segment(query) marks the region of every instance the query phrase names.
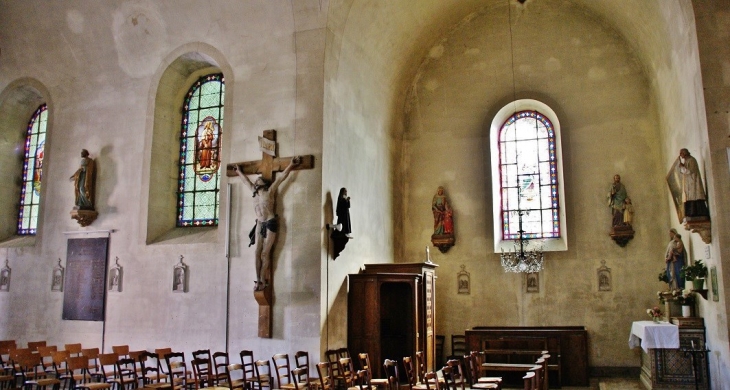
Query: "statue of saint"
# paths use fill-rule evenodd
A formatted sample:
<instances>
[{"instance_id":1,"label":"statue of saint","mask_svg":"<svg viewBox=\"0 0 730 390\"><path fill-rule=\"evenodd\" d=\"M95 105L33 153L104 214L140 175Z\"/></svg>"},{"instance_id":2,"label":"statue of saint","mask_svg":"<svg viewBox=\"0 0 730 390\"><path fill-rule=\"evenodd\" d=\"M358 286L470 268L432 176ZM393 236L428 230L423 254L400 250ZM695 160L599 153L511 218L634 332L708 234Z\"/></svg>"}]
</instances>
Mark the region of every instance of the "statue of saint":
<instances>
[{"instance_id":1,"label":"statue of saint","mask_svg":"<svg viewBox=\"0 0 730 390\"><path fill-rule=\"evenodd\" d=\"M432 210L434 218L434 235L448 235L453 234L453 212L445 195L443 186L438 186L437 193L433 198L432 203Z\"/></svg>"},{"instance_id":2,"label":"statue of saint","mask_svg":"<svg viewBox=\"0 0 730 390\"><path fill-rule=\"evenodd\" d=\"M89 153L86 149L82 149L80 166L74 174L69 178L74 182L75 200L74 210L94 210L95 184L95 161L89 157Z\"/></svg>"},{"instance_id":3,"label":"statue of saint","mask_svg":"<svg viewBox=\"0 0 730 390\"><path fill-rule=\"evenodd\" d=\"M257 217L256 224L249 235L251 240L249 246L256 244L256 278L254 290L258 291L263 289L270 284L270 256L278 229L277 215L275 213L276 196L279 185L286 179L293 168L302 162L301 156L296 156L273 183L269 183L259 176L254 183L245 175L241 171L239 166L235 165L234 169L243 182L253 193L254 209Z\"/></svg>"},{"instance_id":4,"label":"statue of saint","mask_svg":"<svg viewBox=\"0 0 730 390\"><path fill-rule=\"evenodd\" d=\"M624 218L625 200L628 198L626 188L621 182L620 175L616 174L610 188L608 196L608 206L611 207L612 213L612 227L624 225Z\"/></svg>"},{"instance_id":5,"label":"statue of saint","mask_svg":"<svg viewBox=\"0 0 730 390\"><path fill-rule=\"evenodd\" d=\"M351 238L352 236L352 232L350 216L349 210L350 206L350 198L347 193L347 189L343 187L340 189L339 193L336 207L337 223L342 225L342 229L341 231L346 237Z\"/></svg>"},{"instance_id":6,"label":"statue of saint","mask_svg":"<svg viewBox=\"0 0 730 390\"><path fill-rule=\"evenodd\" d=\"M684 213L685 217L709 217L709 211L707 207L705 193L698 164L696 159L690 155L688 149L684 148L679 153L677 168L682 179L682 200L684 207Z\"/></svg>"},{"instance_id":7,"label":"statue of saint","mask_svg":"<svg viewBox=\"0 0 730 390\"><path fill-rule=\"evenodd\" d=\"M680 277L681 268L684 266L687 259L687 254L683 243L681 237L674 228L669 230L670 239L665 252L666 274L669 284L669 289L684 289L685 285L685 279Z\"/></svg>"}]
</instances>

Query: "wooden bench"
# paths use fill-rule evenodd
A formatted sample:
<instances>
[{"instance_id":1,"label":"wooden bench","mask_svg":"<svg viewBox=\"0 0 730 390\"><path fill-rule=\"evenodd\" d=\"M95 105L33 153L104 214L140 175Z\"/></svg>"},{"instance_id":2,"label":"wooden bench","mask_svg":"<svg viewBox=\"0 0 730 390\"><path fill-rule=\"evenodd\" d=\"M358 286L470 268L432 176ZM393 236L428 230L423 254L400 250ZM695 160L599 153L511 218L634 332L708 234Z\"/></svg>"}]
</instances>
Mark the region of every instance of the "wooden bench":
<instances>
[{"instance_id":1,"label":"wooden bench","mask_svg":"<svg viewBox=\"0 0 730 390\"><path fill-rule=\"evenodd\" d=\"M526 351L525 355L516 353L506 356L512 360L508 360L503 356L493 356L485 355L484 363L503 363L507 361L512 363L529 364L533 362L536 355L530 355L531 352L547 350L551 356L548 367L551 387L558 388L562 386L589 386L588 372L587 332L583 326L569 326L563 327L551 326L549 327L476 327L465 332L468 349L474 351L509 350ZM497 371L497 365L493 365L489 371ZM508 365L504 372L510 371Z\"/></svg>"}]
</instances>

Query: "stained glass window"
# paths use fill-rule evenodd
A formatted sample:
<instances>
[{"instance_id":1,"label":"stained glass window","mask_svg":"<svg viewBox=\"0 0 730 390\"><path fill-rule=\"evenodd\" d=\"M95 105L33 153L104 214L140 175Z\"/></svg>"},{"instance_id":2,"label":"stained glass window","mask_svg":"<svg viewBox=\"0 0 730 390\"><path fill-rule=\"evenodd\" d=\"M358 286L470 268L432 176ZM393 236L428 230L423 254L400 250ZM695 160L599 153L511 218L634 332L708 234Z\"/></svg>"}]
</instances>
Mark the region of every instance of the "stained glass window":
<instances>
[{"instance_id":1,"label":"stained glass window","mask_svg":"<svg viewBox=\"0 0 730 390\"><path fill-rule=\"evenodd\" d=\"M556 139L553 126L549 119L538 111L520 111L509 117L500 129L498 145L499 149L499 163L501 202L502 240L510 240L519 239L520 221L519 214L522 213L522 223L523 237L529 239L559 238L561 234L558 196L559 192L556 151Z\"/></svg>"},{"instance_id":2,"label":"stained glass window","mask_svg":"<svg viewBox=\"0 0 730 390\"><path fill-rule=\"evenodd\" d=\"M23 165L22 186L20 196L20 205L17 234L20 235L36 235L39 211L41 185L47 122L48 114L46 104L42 104L33 114L28 124L26 132L24 160Z\"/></svg>"},{"instance_id":3,"label":"stained glass window","mask_svg":"<svg viewBox=\"0 0 730 390\"><path fill-rule=\"evenodd\" d=\"M200 78L191 87L185 97L180 140L177 217L177 226L182 227L209 226L217 226L219 214L220 167L220 155L223 123L224 79L222 74L212 74Z\"/></svg>"}]
</instances>

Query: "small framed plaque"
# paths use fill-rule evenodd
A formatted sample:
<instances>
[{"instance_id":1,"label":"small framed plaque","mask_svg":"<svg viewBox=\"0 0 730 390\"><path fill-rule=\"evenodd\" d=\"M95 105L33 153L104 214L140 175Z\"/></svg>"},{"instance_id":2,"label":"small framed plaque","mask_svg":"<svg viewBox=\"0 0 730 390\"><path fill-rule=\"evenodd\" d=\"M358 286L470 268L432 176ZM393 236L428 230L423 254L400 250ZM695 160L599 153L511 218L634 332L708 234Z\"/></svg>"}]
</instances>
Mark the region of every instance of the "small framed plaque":
<instances>
[{"instance_id":1,"label":"small framed plaque","mask_svg":"<svg viewBox=\"0 0 730 390\"><path fill-rule=\"evenodd\" d=\"M173 286L172 290L176 293L186 293L188 290L188 267L183 261L183 257L181 254L179 263L174 266L173 273Z\"/></svg>"},{"instance_id":2,"label":"small framed plaque","mask_svg":"<svg viewBox=\"0 0 730 390\"><path fill-rule=\"evenodd\" d=\"M457 272L458 294L470 294L470 273L465 270L465 265L461 265L461 271Z\"/></svg>"},{"instance_id":3,"label":"small framed plaque","mask_svg":"<svg viewBox=\"0 0 730 390\"><path fill-rule=\"evenodd\" d=\"M65 270L61 263L62 260L59 257L57 266L53 269L52 276L52 280L51 291L58 292L63 292L64 278L64 272Z\"/></svg>"},{"instance_id":4,"label":"small framed plaque","mask_svg":"<svg viewBox=\"0 0 730 390\"><path fill-rule=\"evenodd\" d=\"M9 262L7 258L6 257L5 268L4 266L0 272L0 292L9 292L9 287L11 274L11 270L8 264Z\"/></svg>"},{"instance_id":5,"label":"small framed plaque","mask_svg":"<svg viewBox=\"0 0 730 390\"><path fill-rule=\"evenodd\" d=\"M115 265L111 267L109 272L108 287L108 291L115 292L122 292L123 274L123 269L118 263L119 258L115 256Z\"/></svg>"}]
</instances>

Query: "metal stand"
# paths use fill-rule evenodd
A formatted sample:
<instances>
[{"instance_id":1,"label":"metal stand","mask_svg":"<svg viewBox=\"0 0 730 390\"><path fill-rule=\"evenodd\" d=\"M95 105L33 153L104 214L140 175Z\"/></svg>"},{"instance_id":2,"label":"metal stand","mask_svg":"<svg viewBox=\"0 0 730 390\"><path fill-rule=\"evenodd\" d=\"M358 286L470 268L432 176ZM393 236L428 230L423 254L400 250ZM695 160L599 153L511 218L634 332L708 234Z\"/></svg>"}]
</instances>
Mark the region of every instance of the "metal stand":
<instances>
[{"instance_id":1,"label":"metal stand","mask_svg":"<svg viewBox=\"0 0 730 390\"><path fill-rule=\"evenodd\" d=\"M696 390L699 390L699 376L698 378L699 368L698 366L699 362L697 356L699 354L706 354L710 351L706 348L700 349L695 349L694 342L692 342L692 348L690 349L685 348L681 349L685 356L689 356L691 360L693 369L694 381ZM707 361L706 357L704 361Z\"/></svg>"}]
</instances>

